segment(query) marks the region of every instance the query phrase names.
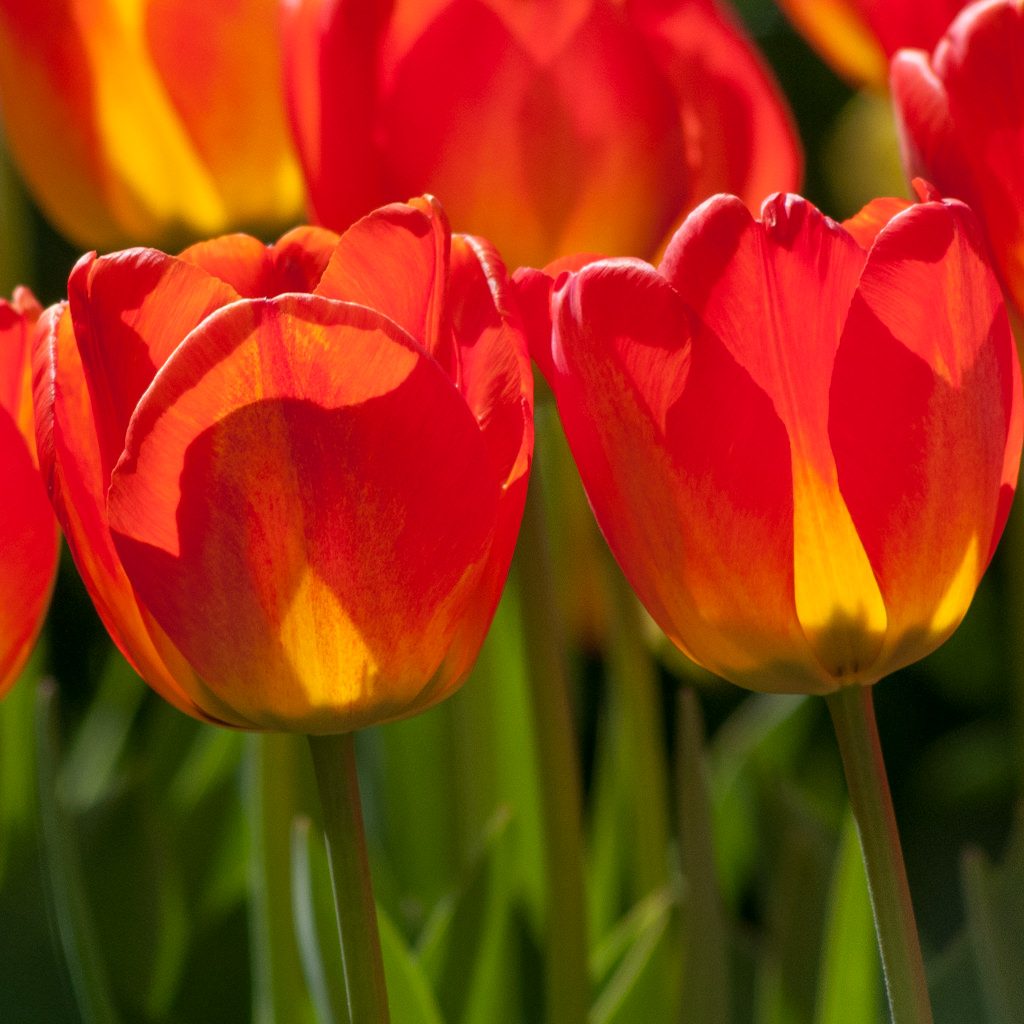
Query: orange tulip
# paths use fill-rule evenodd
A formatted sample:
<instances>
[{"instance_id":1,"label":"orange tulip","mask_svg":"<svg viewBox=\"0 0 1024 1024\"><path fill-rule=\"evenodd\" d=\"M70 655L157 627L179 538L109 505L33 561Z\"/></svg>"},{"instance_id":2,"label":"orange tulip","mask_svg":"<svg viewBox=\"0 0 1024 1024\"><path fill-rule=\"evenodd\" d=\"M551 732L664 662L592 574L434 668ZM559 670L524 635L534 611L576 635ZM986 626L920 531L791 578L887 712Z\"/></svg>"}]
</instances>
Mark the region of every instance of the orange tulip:
<instances>
[{"instance_id":1,"label":"orange tulip","mask_svg":"<svg viewBox=\"0 0 1024 1024\"><path fill-rule=\"evenodd\" d=\"M32 333L42 310L28 289L18 288L11 303L0 299L0 475L5 481L5 497L0 526L0 697L13 685L30 654L43 623L53 589L58 557L58 532L38 468L32 422L30 355Z\"/></svg>"},{"instance_id":2,"label":"orange tulip","mask_svg":"<svg viewBox=\"0 0 1024 1024\"><path fill-rule=\"evenodd\" d=\"M306 173L314 216L336 230L379 203L426 190L442 196L455 227L490 237L510 263L545 263L563 253L584 250L653 256L688 210L715 191L729 189L756 203L774 189L797 187L802 163L788 112L763 62L726 11L712 0L644 0L626 5L608 0L559 0L550 4L517 0L292 0L284 6L285 65L293 127Z\"/></svg>"},{"instance_id":3,"label":"orange tulip","mask_svg":"<svg viewBox=\"0 0 1024 1024\"><path fill-rule=\"evenodd\" d=\"M531 366L504 268L485 241L450 234L442 211L431 199L378 209L339 238L323 229L297 228L270 248L239 234L201 243L175 258L147 248L82 259L71 274L68 303L47 313L49 329L37 345L37 423L53 498L80 570L112 637L144 678L174 705L197 717L248 729L335 733L410 715L448 696L467 676L496 607L518 530L532 450Z\"/></svg>"},{"instance_id":4,"label":"orange tulip","mask_svg":"<svg viewBox=\"0 0 1024 1024\"><path fill-rule=\"evenodd\" d=\"M914 173L926 173L945 194L956 196L969 204L982 221L996 264L1018 310L1024 311L1024 199L1021 192L1021 168L1024 160L1024 4L1010 0L988 0L965 9L931 55L918 50L900 52L892 63L892 89L900 130L905 165Z\"/></svg>"},{"instance_id":5,"label":"orange tulip","mask_svg":"<svg viewBox=\"0 0 1024 1024\"><path fill-rule=\"evenodd\" d=\"M627 578L662 629L692 659L737 684L762 691L827 693L849 684L867 685L935 649L961 621L1003 528L1016 482L1024 428L1019 367L1000 290L987 262L983 238L970 210L956 201L878 201L841 226L795 195L767 199L757 221L736 197L716 195L688 218L657 269L638 260L603 260L561 275L551 296L552 331L538 333L535 355L552 387L569 442L598 521ZM521 273L528 296L544 279Z\"/></svg>"},{"instance_id":6,"label":"orange tulip","mask_svg":"<svg viewBox=\"0 0 1024 1024\"><path fill-rule=\"evenodd\" d=\"M842 75L857 84L870 84L884 89L888 80L889 59L902 47L933 47L968 0L801 0L776 0L794 25L832 66Z\"/></svg>"},{"instance_id":7,"label":"orange tulip","mask_svg":"<svg viewBox=\"0 0 1024 1024\"><path fill-rule=\"evenodd\" d=\"M301 176L290 141L280 90L280 61L275 0L0 0L0 103L7 142L35 198L57 228L79 244L108 248L126 242L213 234L239 224L273 224L295 221L303 204Z\"/></svg>"}]
</instances>

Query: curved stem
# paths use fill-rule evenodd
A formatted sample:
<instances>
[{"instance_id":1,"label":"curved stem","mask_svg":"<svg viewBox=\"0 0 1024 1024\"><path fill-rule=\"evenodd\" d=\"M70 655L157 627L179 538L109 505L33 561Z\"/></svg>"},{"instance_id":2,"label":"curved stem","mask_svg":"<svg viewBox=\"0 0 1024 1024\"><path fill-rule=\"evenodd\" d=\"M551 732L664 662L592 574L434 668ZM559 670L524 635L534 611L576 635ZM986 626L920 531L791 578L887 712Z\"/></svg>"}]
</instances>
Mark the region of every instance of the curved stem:
<instances>
[{"instance_id":1,"label":"curved stem","mask_svg":"<svg viewBox=\"0 0 1024 1024\"><path fill-rule=\"evenodd\" d=\"M910 894L876 725L871 687L855 686L843 687L826 697L838 740L865 866L891 1012L894 1024L933 1024L926 979Z\"/></svg>"},{"instance_id":2,"label":"curved stem","mask_svg":"<svg viewBox=\"0 0 1024 1024\"><path fill-rule=\"evenodd\" d=\"M323 812L325 836L339 930L350 1024L389 1024L390 1019L379 936L359 793L353 735L310 736L309 741Z\"/></svg>"}]
</instances>

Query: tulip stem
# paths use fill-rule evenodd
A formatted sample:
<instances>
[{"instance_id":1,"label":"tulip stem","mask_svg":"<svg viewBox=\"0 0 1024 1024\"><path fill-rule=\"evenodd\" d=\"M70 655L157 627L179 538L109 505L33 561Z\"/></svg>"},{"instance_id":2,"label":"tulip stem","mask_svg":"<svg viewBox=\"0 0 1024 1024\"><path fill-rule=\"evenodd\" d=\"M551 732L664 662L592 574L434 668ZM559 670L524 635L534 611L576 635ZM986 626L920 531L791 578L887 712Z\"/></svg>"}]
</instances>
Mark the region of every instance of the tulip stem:
<instances>
[{"instance_id":1,"label":"tulip stem","mask_svg":"<svg viewBox=\"0 0 1024 1024\"><path fill-rule=\"evenodd\" d=\"M309 740L323 812L324 828L340 938L350 1024L389 1024L390 1018L379 935L359 792L353 734L310 736Z\"/></svg>"},{"instance_id":2,"label":"tulip stem","mask_svg":"<svg viewBox=\"0 0 1024 1024\"><path fill-rule=\"evenodd\" d=\"M863 857L893 1024L933 1024L926 977L898 832L877 729L871 686L845 686L826 697L838 740Z\"/></svg>"},{"instance_id":3,"label":"tulip stem","mask_svg":"<svg viewBox=\"0 0 1024 1024\"><path fill-rule=\"evenodd\" d=\"M568 677L554 591L541 476L536 458L527 496L515 563L530 685L545 838L547 906L546 965L546 1021L550 1024L586 1024L590 1005L583 865L581 782L568 688Z\"/></svg>"}]
</instances>

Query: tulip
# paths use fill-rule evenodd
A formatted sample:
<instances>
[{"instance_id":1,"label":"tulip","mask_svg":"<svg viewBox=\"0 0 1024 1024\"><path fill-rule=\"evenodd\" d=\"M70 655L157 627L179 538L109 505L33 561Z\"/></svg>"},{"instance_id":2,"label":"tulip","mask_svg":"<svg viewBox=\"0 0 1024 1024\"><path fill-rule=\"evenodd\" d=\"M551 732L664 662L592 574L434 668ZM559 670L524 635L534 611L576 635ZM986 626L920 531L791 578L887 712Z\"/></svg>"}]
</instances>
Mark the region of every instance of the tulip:
<instances>
[{"instance_id":1,"label":"tulip","mask_svg":"<svg viewBox=\"0 0 1024 1024\"><path fill-rule=\"evenodd\" d=\"M11 303L0 299L0 473L5 481L5 502L0 518L0 600L3 604L0 616L0 697L13 685L32 650L44 620L55 581L58 551L58 533L38 469L32 420L30 353L32 333L42 310L26 288L16 289Z\"/></svg>"},{"instance_id":2,"label":"tulip","mask_svg":"<svg viewBox=\"0 0 1024 1024\"><path fill-rule=\"evenodd\" d=\"M539 265L565 253L581 250L654 256L690 208L717 190L729 189L756 203L772 189L797 187L802 163L789 114L762 60L725 10L711 0L642 0L626 5L607 0L563 0L546 4L499 0L404 0L370 3L347 0L289 0L284 5L285 72L292 122L316 220L338 231L377 204L426 190L442 196L455 227L491 238L509 262Z\"/></svg>"},{"instance_id":3,"label":"tulip","mask_svg":"<svg viewBox=\"0 0 1024 1024\"><path fill-rule=\"evenodd\" d=\"M889 59L902 47L933 47L968 0L887 0L883 3L878 0L778 0L779 5L797 28L831 66L855 84L869 84L884 90L888 80Z\"/></svg>"},{"instance_id":4,"label":"tulip","mask_svg":"<svg viewBox=\"0 0 1024 1024\"><path fill-rule=\"evenodd\" d=\"M302 206L301 176L289 137L280 90L280 61L275 0L127 0L0 0L0 108L6 140L24 177L44 212L58 229L80 245L108 248L124 243L216 234L236 225L294 222Z\"/></svg>"},{"instance_id":5,"label":"tulip","mask_svg":"<svg viewBox=\"0 0 1024 1024\"><path fill-rule=\"evenodd\" d=\"M1020 170L1024 157L1024 80L1021 69L1021 55L1024 51L1024 5L1013 0L990 0L967 7L931 55L919 50L899 52L892 63L892 92L898 120L905 166L914 174L925 173L944 193L966 201L981 220L991 248L993 259L1018 310L1024 310L1024 205L1020 190Z\"/></svg>"},{"instance_id":6,"label":"tulip","mask_svg":"<svg viewBox=\"0 0 1024 1024\"><path fill-rule=\"evenodd\" d=\"M963 203L933 198L913 206L901 200L876 201L850 222L838 225L797 195L770 196L756 221L736 196L712 197L686 220L657 268L634 259L599 260L554 281L549 332L532 327L534 355L553 389L565 431L599 525L632 586L663 631L693 660L739 685L762 691L828 693L852 684L868 685L936 648L961 621L1003 528L1016 483L1023 431L1020 372L1001 293L987 260L979 226ZM519 275L533 308L539 276Z\"/></svg>"},{"instance_id":7,"label":"tulip","mask_svg":"<svg viewBox=\"0 0 1024 1024\"><path fill-rule=\"evenodd\" d=\"M248 236L229 236L198 244L175 258L147 248L81 259L70 276L68 303L51 309L36 349L37 428L52 497L79 569L111 636L142 676L169 701L196 717L247 729L338 733L422 711L451 693L467 676L496 607L518 529L532 450L532 380L526 347L504 268L487 242L451 233L436 201L421 199L375 211L340 237L318 228L297 228L268 249Z\"/></svg>"}]
</instances>

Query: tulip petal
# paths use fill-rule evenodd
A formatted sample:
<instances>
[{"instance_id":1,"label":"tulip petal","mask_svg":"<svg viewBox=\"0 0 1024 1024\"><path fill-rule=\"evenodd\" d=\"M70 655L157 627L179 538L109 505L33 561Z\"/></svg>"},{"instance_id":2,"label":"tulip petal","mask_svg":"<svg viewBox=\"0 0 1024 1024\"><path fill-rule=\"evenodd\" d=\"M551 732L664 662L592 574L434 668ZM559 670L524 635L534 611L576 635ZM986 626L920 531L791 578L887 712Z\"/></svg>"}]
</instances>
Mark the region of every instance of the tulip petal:
<instances>
[{"instance_id":1,"label":"tulip petal","mask_svg":"<svg viewBox=\"0 0 1024 1024\"><path fill-rule=\"evenodd\" d=\"M875 199L868 203L854 216L843 221L842 226L845 231L850 234L865 251L869 249L880 231L899 213L908 208L911 204L908 200L887 197Z\"/></svg>"},{"instance_id":2,"label":"tulip petal","mask_svg":"<svg viewBox=\"0 0 1024 1024\"><path fill-rule=\"evenodd\" d=\"M165 699L180 710L205 721L245 726L236 716L221 721L197 706L186 694L193 671L139 602L115 552L106 519L105 498L110 476L104 471L96 420L67 305L52 307L41 318L33 355L33 383L40 468L71 553L104 625L131 666Z\"/></svg>"},{"instance_id":3,"label":"tulip petal","mask_svg":"<svg viewBox=\"0 0 1024 1024\"><path fill-rule=\"evenodd\" d=\"M509 266L543 262L555 254L582 250L650 254L661 243L690 196L688 165L676 97L651 57L646 41L618 4L593 4L586 18L572 26L561 49L552 53L546 33L536 44L518 35L519 18L507 19L491 5L454 0L414 36L391 40L382 60L388 74L382 85L378 127L388 195L411 195L426 188L443 198L454 229L496 239Z\"/></svg>"},{"instance_id":4,"label":"tulip petal","mask_svg":"<svg viewBox=\"0 0 1024 1024\"><path fill-rule=\"evenodd\" d=\"M28 658L43 623L55 579L58 550L57 527L37 465L31 397L31 334L42 312L32 293L23 287L16 290L12 302L0 301L0 474L7 497L0 520L0 666L0 697L14 683Z\"/></svg>"},{"instance_id":5,"label":"tulip petal","mask_svg":"<svg viewBox=\"0 0 1024 1024\"><path fill-rule=\"evenodd\" d=\"M503 588L521 522L533 450L533 376L525 340L506 269L494 249L484 240L455 234L452 239L449 305L453 313L453 332L461 369L460 389L481 430L489 451L495 476L502 484L495 534L480 598L468 610L447 658L452 678L459 678L470 669L488 629Z\"/></svg>"},{"instance_id":6,"label":"tulip petal","mask_svg":"<svg viewBox=\"0 0 1024 1024\"><path fill-rule=\"evenodd\" d=\"M871 565L840 495L828 434L829 388L836 348L866 255L849 234L798 196L776 196L766 201L758 223L734 197L717 197L697 210L671 244L662 268L708 327L771 400L788 433L792 460L795 603L800 622L826 674L838 681L857 674L876 659L885 633L886 611Z\"/></svg>"},{"instance_id":7,"label":"tulip petal","mask_svg":"<svg viewBox=\"0 0 1024 1024\"><path fill-rule=\"evenodd\" d=\"M397 196L384 194L379 156L375 139L375 123L379 102L376 76L381 38L392 4L359 0L303 0L280 4L280 25L289 120L304 168L311 207L317 221L342 231L370 210ZM419 186L404 195L421 191Z\"/></svg>"},{"instance_id":8,"label":"tulip petal","mask_svg":"<svg viewBox=\"0 0 1024 1024\"><path fill-rule=\"evenodd\" d=\"M86 255L79 261L68 280L69 310L85 380L92 395L103 477L106 481L121 453L130 416L159 367L193 327L214 310L238 298L237 292L195 266L151 249L132 249L109 256ZM106 491L103 483L98 495Z\"/></svg>"},{"instance_id":9,"label":"tulip petal","mask_svg":"<svg viewBox=\"0 0 1024 1024\"><path fill-rule=\"evenodd\" d=\"M250 236L242 234L227 235L194 244L179 254L179 259L203 268L208 274L231 286L238 295L245 298L269 297L287 292L312 292L319 282L338 241L338 235L323 228L304 226L292 230L270 247Z\"/></svg>"},{"instance_id":10,"label":"tulip petal","mask_svg":"<svg viewBox=\"0 0 1024 1024\"><path fill-rule=\"evenodd\" d=\"M23 100L4 104L5 127L28 180L36 185L42 206L62 229L87 244L115 245L127 238L151 237L156 230L184 221L207 233L223 227L224 203L170 102L145 46L140 5L52 0L43 4L20 0L0 14L0 94Z\"/></svg>"},{"instance_id":11,"label":"tulip petal","mask_svg":"<svg viewBox=\"0 0 1024 1024\"><path fill-rule=\"evenodd\" d=\"M793 489L787 433L767 394L713 332L703 328L691 340L685 308L677 293L650 267L637 261L612 260L592 265L565 281L554 295L553 387L567 436L601 529L642 601L666 633L686 652L709 669L762 690L824 692L831 681L806 666L812 662L793 602ZM757 609L757 615L737 615L737 609Z\"/></svg>"},{"instance_id":12,"label":"tulip petal","mask_svg":"<svg viewBox=\"0 0 1024 1024\"><path fill-rule=\"evenodd\" d=\"M780 5L800 32L839 72L856 83L884 87L887 79L888 61L898 49L905 47L933 47L966 0L929 0L928 4L915 0L779 0Z\"/></svg>"},{"instance_id":13,"label":"tulip petal","mask_svg":"<svg viewBox=\"0 0 1024 1024\"><path fill-rule=\"evenodd\" d=\"M718 192L735 194L753 209L771 192L798 188L803 172L803 160L795 124L765 61L726 11L710 0L638 0L630 5L631 16L650 38L649 50L673 89L687 149L687 164L691 173L688 194L665 240L691 210L707 197Z\"/></svg>"},{"instance_id":14,"label":"tulip petal","mask_svg":"<svg viewBox=\"0 0 1024 1024\"><path fill-rule=\"evenodd\" d=\"M407 203L385 206L360 220L342 235L314 293L331 299L359 303L384 314L417 339L448 371L453 381L458 378L457 355L453 348L445 299L449 267L450 233L445 215L438 202L431 197L423 197Z\"/></svg>"},{"instance_id":15,"label":"tulip petal","mask_svg":"<svg viewBox=\"0 0 1024 1024\"><path fill-rule=\"evenodd\" d=\"M304 196L297 158L292 147L280 90L281 62L276 0L147 0L142 9L143 32L147 49L173 108L203 166L208 169L231 221L247 223L285 221L299 215Z\"/></svg>"},{"instance_id":16,"label":"tulip petal","mask_svg":"<svg viewBox=\"0 0 1024 1024\"><path fill-rule=\"evenodd\" d=\"M113 475L108 505L117 551L146 604L211 687L203 694L263 727L333 733L407 714L435 700L436 675L486 566L500 488L478 426L447 375L402 329L376 311L311 295L236 303L210 316L172 356L142 399L130 427L126 450Z\"/></svg>"},{"instance_id":17,"label":"tulip petal","mask_svg":"<svg viewBox=\"0 0 1024 1024\"><path fill-rule=\"evenodd\" d=\"M1019 57L1024 48L1024 12L1016 2L973 4L956 19L930 61L925 53L899 54L892 67L892 84L906 159L913 170L935 180L944 194L967 202L983 220L998 267L1019 308L1024 308L1024 221L1020 201L1020 168L1024 160L1024 67Z\"/></svg>"},{"instance_id":18,"label":"tulip petal","mask_svg":"<svg viewBox=\"0 0 1024 1024\"><path fill-rule=\"evenodd\" d=\"M916 205L895 219L880 235L869 257L836 358L829 429L843 494L875 571L890 614L890 628L878 675L890 672L942 642L962 619L1005 521L1007 478L1005 463L1020 451L1019 371L1013 372L1016 356L1000 292L989 270L978 225L961 203Z\"/></svg>"},{"instance_id":19,"label":"tulip petal","mask_svg":"<svg viewBox=\"0 0 1024 1024\"><path fill-rule=\"evenodd\" d=\"M0 591L4 605L0 617L0 698L17 679L33 647L43 622L54 584L58 547L56 523L29 447L17 423L5 408L0 408L0 475L7 495L16 496L16 500L7 499L0 521Z\"/></svg>"},{"instance_id":20,"label":"tulip petal","mask_svg":"<svg viewBox=\"0 0 1024 1024\"><path fill-rule=\"evenodd\" d=\"M452 238L450 286L448 300L453 315L453 331L461 368L460 390L478 422L493 457L496 478L508 483L526 476L533 446L532 408L533 394L532 370L512 285L500 257L487 241L459 234Z\"/></svg>"}]
</instances>

